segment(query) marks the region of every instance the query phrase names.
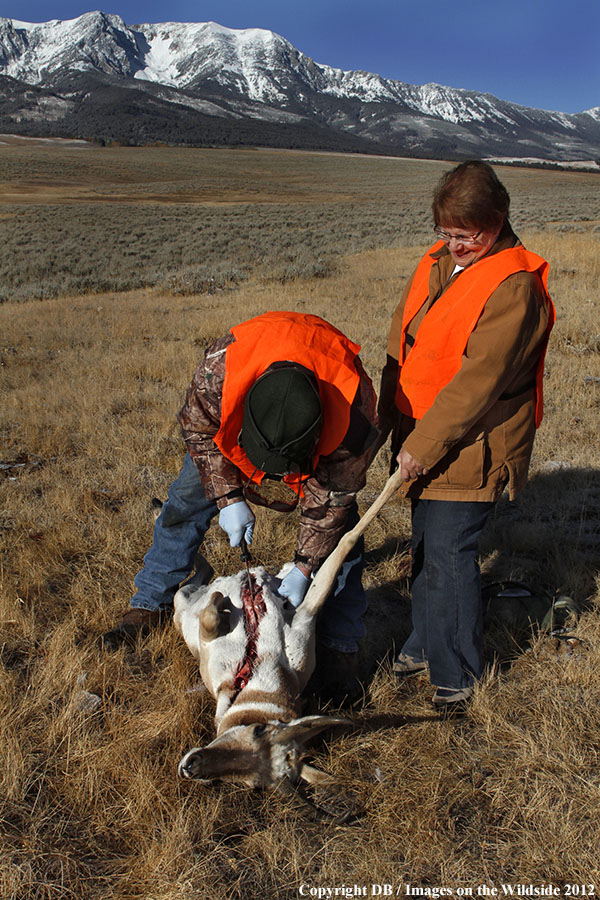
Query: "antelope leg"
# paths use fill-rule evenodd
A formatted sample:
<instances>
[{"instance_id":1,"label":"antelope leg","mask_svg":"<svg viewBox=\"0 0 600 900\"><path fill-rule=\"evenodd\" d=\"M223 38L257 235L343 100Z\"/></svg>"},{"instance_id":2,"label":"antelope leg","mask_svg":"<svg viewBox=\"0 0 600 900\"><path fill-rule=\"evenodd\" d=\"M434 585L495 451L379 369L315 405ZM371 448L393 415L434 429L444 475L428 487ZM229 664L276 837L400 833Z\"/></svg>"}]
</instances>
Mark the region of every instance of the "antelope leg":
<instances>
[{"instance_id":1,"label":"antelope leg","mask_svg":"<svg viewBox=\"0 0 600 900\"><path fill-rule=\"evenodd\" d=\"M298 609L298 612L302 611L307 615L315 615L331 590L340 569L346 557L355 545L357 541L385 504L400 487L403 482L399 467L389 478L380 494L363 515L353 529L343 535L338 544L318 570L307 592L305 599Z\"/></svg>"}]
</instances>

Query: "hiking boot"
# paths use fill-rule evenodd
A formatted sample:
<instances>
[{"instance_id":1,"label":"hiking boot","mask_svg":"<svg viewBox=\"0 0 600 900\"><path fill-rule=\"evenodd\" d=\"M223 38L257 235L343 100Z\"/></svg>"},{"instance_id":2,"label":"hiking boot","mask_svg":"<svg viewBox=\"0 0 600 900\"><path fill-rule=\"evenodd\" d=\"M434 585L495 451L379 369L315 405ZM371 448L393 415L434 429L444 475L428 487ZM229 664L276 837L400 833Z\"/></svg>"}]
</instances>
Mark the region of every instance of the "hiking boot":
<instances>
[{"instance_id":1,"label":"hiking boot","mask_svg":"<svg viewBox=\"0 0 600 900\"><path fill-rule=\"evenodd\" d=\"M142 608L131 608L123 617L120 623L112 630L102 635L99 641L100 649L107 651L115 650L124 643L133 646L138 636L146 637L154 628L162 627L172 618L173 607L162 607L157 610L150 610Z\"/></svg>"},{"instance_id":2,"label":"hiking boot","mask_svg":"<svg viewBox=\"0 0 600 900\"><path fill-rule=\"evenodd\" d=\"M330 647L318 644L317 648L316 681L316 692L321 703L329 702L336 708L348 707L357 701L363 694L362 686L357 676L358 666L358 651L352 652L342 652Z\"/></svg>"},{"instance_id":3,"label":"hiking boot","mask_svg":"<svg viewBox=\"0 0 600 900\"><path fill-rule=\"evenodd\" d=\"M427 672L428 668L428 662L423 659L419 660L404 653L400 652L394 660L392 668L395 675L401 678L419 673Z\"/></svg>"},{"instance_id":4,"label":"hiking boot","mask_svg":"<svg viewBox=\"0 0 600 900\"><path fill-rule=\"evenodd\" d=\"M432 700L434 708L444 718L448 718L453 716L462 715L466 712L468 703L472 696L474 687L470 686L462 689L441 688L437 688Z\"/></svg>"}]
</instances>

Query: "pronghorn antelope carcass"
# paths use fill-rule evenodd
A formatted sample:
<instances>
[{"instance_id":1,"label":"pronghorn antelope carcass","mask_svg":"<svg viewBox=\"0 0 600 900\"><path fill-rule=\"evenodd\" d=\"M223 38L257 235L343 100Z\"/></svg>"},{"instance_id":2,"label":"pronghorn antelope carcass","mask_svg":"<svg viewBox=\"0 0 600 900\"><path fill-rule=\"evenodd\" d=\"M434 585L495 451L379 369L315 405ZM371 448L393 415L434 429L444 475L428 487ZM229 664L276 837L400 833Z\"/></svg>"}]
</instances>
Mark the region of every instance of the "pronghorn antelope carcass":
<instances>
[{"instance_id":1,"label":"pronghorn antelope carcass","mask_svg":"<svg viewBox=\"0 0 600 900\"><path fill-rule=\"evenodd\" d=\"M401 484L398 471L388 481L383 491L353 529L345 534L315 576L302 604L295 610L276 593L285 570L273 577L261 566L218 578L208 585L204 584L205 573L189 580L176 594L174 622L192 653L198 660L202 680L216 702L215 722L217 737L204 748L192 748L179 763L179 775L207 783L214 780L238 781L252 787L274 787L287 792L304 782L322 782L329 777L305 763L303 747L307 741L333 725L348 724L346 720L322 715L298 717L300 696L313 671L316 615L329 594L343 561L371 520Z\"/></svg>"},{"instance_id":2,"label":"pronghorn antelope carcass","mask_svg":"<svg viewBox=\"0 0 600 900\"><path fill-rule=\"evenodd\" d=\"M276 593L282 576L271 576L261 567L253 567L248 574L246 570L235 575L217 578L209 585L195 585L193 579L184 585L176 595L174 621L199 664L202 681L216 700L215 720L217 737L205 747L191 749L179 763L179 775L207 783L214 780L237 781L252 787L275 787L286 792L299 787L301 782L324 781L328 776L303 762L303 748L306 742L327 728L346 723L345 719L319 715L299 717L300 695L314 668L314 613L303 603L296 611Z\"/></svg>"}]
</instances>

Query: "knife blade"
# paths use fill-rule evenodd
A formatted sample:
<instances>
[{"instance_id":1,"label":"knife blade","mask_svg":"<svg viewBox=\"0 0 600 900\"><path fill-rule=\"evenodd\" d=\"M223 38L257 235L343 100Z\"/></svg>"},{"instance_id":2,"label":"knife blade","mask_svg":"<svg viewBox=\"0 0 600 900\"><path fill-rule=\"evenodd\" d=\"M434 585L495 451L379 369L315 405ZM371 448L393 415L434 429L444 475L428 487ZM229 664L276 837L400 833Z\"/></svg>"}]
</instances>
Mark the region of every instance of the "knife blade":
<instances>
[{"instance_id":1,"label":"knife blade","mask_svg":"<svg viewBox=\"0 0 600 900\"><path fill-rule=\"evenodd\" d=\"M241 554L241 559L245 564L249 588L253 604L254 604L255 597L253 583L250 571L250 563L252 559L247 543L243 536L240 542Z\"/></svg>"}]
</instances>

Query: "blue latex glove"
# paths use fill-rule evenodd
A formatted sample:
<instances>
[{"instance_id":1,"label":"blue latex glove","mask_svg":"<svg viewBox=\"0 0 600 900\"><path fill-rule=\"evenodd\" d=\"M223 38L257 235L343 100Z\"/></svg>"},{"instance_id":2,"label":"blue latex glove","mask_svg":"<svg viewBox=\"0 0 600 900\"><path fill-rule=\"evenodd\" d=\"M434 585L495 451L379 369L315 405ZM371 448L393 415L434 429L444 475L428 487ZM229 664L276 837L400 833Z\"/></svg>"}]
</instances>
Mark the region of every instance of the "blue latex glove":
<instances>
[{"instance_id":1,"label":"blue latex glove","mask_svg":"<svg viewBox=\"0 0 600 900\"><path fill-rule=\"evenodd\" d=\"M281 582L278 592L280 596L288 599L292 606L296 608L301 604L304 599L310 583L311 579L304 574L297 566L294 566Z\"/></svg>"},{"instance_id":2,"label":"blue latex glove","mask_svg":"<svg viewBox=\"0 0 600 900\"><path fill-rule=\"evenodd\" d=\"M252 540L255 517L246 502L242 500L229 505L221 509L219 515L219 525L227 534L232 547L239 546L243 538L249 546Z\"/></svg>"}]
</instances>

